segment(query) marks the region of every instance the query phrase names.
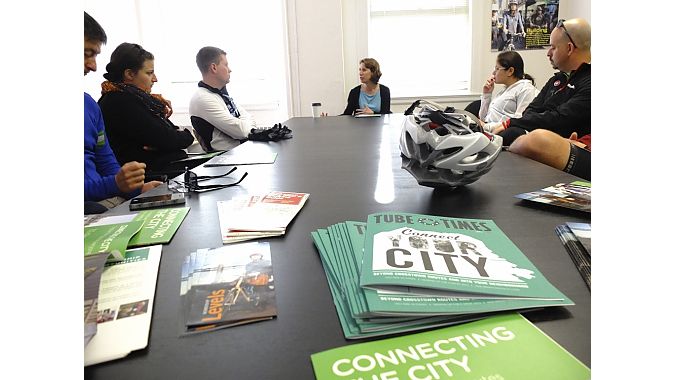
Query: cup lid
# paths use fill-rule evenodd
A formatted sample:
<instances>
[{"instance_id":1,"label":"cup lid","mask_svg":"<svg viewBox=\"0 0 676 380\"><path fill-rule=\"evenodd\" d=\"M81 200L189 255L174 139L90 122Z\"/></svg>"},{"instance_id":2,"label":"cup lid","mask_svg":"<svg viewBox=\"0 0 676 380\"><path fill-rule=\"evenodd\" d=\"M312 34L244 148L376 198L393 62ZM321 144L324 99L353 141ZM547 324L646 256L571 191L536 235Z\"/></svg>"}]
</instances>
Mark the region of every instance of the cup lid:
<instances>
[{"instance_id":1,"label":"cup lid","mask_svg":"<svg viewBox=\"0 0 676 380\"><path fill-rule=\"evenodd\" d=\"M321 103L312 103L312 106L321 106Z\"/></svg>"}]
</instances>

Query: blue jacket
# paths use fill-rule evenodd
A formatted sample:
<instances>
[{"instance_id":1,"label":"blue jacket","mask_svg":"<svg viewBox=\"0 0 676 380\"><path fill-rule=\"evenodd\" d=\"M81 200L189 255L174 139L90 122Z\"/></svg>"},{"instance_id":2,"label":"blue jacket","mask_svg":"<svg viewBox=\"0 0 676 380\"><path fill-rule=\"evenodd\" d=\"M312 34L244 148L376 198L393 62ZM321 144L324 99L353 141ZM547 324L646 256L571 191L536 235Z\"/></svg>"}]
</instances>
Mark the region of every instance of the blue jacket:
<instances>
[{"instance_id":1,"label":"blue jacket","mask_svg":"<svg viewBox=\"0 0 676 380\"><path fill-rule=\"evenodd\" d=\"M117 196L131 197L140 193L140 190L127 194L122 193L115 182L115 176L120 169L120 167L106 137L104 124L101 112L99 106L89 94L84 93L84 201L98 201Z\"/></svg>"}]
</instances>

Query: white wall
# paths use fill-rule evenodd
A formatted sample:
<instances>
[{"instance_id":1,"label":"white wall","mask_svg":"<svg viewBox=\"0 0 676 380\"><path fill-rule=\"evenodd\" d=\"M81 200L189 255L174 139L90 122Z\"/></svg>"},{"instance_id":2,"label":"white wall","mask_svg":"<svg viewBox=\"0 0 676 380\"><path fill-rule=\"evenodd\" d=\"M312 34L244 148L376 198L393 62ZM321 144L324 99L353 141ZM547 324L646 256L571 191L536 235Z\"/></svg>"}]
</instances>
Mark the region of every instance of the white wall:
<instances>
[{"instance_id":1,"label":"white wall","mask_svg":"<svg viewBox=\"0 0 676 380\"><path fill-rule=\"evenodd\" d=\"M311 102L321 102L323 111L333 115L341 113L345 105L346 97L344 93L342 21L341 0L287 0L288 30L288 38L290 58L290 84L292 103L290 114L294 116L311 116Z\"/></svg>"},{"instance_id":2,"label":"white wall","mask_svg":"<svg viewBox=\"0 0 676 380\"><path fill-rule=\"evenodd\" d=\"M293 106L289 113L293 116L311 116L310 103L318 101L322 103L324 111L332 115L340 114L345 107L348 91L358 83L357 74L358 61L367 55L365 40L367 36L366 26L367 14L361 11L365 0L287 0L287 13L296 15L289 20L290 79ZM463 108L472 100L478 99L483 83L494 67L497 52L490 52L490 0L473 0L470 5L473 22L473 49L472 53L473 71L469 93L434 100L442 104ZM531 51L520 51L525 63L526 71L536 79L537 86L541 87L554 72L546 56L546 49ZM559 17L567 19L581 17L591 22L591 0L560 0ZM395 100L391 103L393 112L402 112L414 99Z\"/></svg>"}]
</instances>

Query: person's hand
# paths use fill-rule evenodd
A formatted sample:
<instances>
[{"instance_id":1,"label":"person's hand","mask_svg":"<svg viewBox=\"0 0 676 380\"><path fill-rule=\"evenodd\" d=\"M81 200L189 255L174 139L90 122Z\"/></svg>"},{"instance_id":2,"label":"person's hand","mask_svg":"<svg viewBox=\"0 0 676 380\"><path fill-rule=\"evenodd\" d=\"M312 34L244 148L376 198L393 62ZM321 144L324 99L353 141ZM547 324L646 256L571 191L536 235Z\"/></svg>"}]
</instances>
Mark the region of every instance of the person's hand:
<instances>
[{"instance_id":1,"label":"person's hand","mask_svg":"<svg viewBox=\"0 0 676 380\"><path fill-rule=\"evenodd\" d=\"M355 114L359 115L360 114L374 114L374 111L369 108L370 107L366 106L362 109L357 109L355 113Z\"/></svg>"},{"instance_id":2,"label":"person's hand","mask_svg":"<svg viewBox=\"0 0 676 380\"><path fill-rule=\"evenodd\" d=\"M505 130L506 129L505 122L495 125L491 133L495 134L496 135Z\"/></svg>"},{"instance_id":3,"label":"person's hand","mask_svg":"<svg viewBox=\"0 0 676 380\"><path fill-rule=\"evenodd\" d=\"M483 87L483 93L492 93L494 88L495 82L495 76L493 75L491 75L486 81Z\"/></svg>"},{"instance_id":4,"label":"person's hand","mask_svg":"<svg viewBox=\"0 0 676 380\"><path fill-rule=\"evenodd\" d=\"M165 99L165 100L167 104L165 107L166 109L166 118L169 118L173 113L173 109L171 103L171 101L167 99Z\"/></svg>"},{"instance_id":5,"label":"person's hand","mask_svg":"<svg viewBox=\"0 0 676 380\"><path fill-rule=\"evenodd\" d=\"M324 112L321 112L320 116L323 117L325 117L329 116L328 113Z\"/></svg>"},{"instance_id":6,"label":"person's hand","mask_svg":"<svg viewBox=\"0 0 676 380\"><path fill-rule=\"evenodd\" d=\"M155 188L156 187L162 184L162 182L158 181L153 181L145 183L144 183L141 189L141 193L144 193Z\"/></svg>"},{"instance_id":7,"label":"person's hand","mask_svg":"<svg viewBox=\"0 0 676 380\"><path fill-rule=\"evenodd\" d=\"M578 137L577 132L573 132L568 139L572 142L571 143L575 145L584 149L588 149L586 144L583 143L579 141Z\"/></svg>"},{"instance_id":8,"label":"person's hand","mask_svg":"<svg viewBox=\"0 0 676 380\"><path fill-rule=\"evenodd\" d=\"M142 187L144 183L146 164L133 161L123 165L115 176L115 181L117 186L122 192L127 193Z\"/></svg>"}]
</instances>

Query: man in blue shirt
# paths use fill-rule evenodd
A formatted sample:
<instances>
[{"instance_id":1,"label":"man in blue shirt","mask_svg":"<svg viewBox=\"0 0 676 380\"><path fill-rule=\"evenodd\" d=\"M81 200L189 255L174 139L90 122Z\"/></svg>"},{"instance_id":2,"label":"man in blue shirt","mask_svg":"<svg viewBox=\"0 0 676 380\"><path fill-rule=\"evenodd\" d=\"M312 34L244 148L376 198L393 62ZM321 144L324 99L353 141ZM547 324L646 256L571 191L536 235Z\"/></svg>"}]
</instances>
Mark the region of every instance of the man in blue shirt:
<instances>
[{"instance_id":1,"label":"man in blue shirt","mask_svg":"<svg viewBox=\"0 0 676 380\"><path fill-rule=\"evenodd\" d=\"M130 162L121 167L118 162L108 142L101 112L99 106L89 94L84 93L84 199L86 203L86 208L93 213L105 211L105 208L97 207L91 207L92 202L99 202L106 201L107 206L115 206L127 199L158 186L162 182L156 181L144 183L145 175L145 163ZM84 75L97 69L96 57L101 52L101 46L108 40L105 32L98 22L85 12L84 33Z\"/></svg>"}]
</instances>

